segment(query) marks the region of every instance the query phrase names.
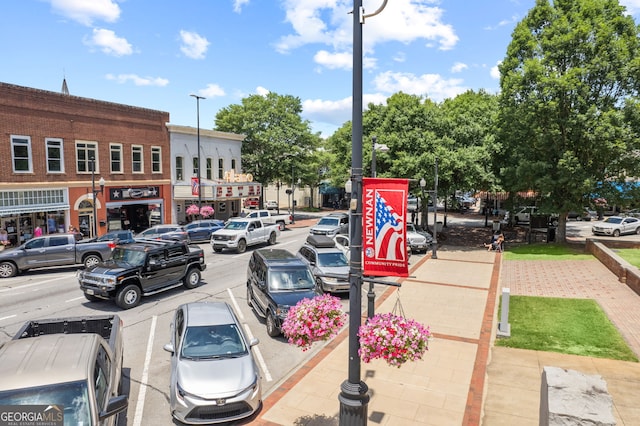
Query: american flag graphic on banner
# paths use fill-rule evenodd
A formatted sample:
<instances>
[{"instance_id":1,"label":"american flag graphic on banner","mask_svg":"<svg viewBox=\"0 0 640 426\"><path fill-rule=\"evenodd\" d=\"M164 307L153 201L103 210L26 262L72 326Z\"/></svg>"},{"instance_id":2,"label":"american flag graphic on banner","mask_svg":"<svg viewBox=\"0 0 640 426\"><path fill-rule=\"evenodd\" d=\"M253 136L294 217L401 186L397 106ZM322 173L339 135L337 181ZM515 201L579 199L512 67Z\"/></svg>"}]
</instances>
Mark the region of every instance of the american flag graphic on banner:
<instances>
[{"instance_id":1,"label":"american flag graphic on banner","mask_svg":"<svg viewBox=\"0 0 640 426\"><path fill-rule=\"evenodd\" d=\"M194 196L198 196L199 194L199 181L197 177L191 179L192 195Z\"/></svg>"},{"instance_id":2,"label":"american flag graphic on banner","mask_svg":"<svg viewBox=\"0 0 640 426\"><path fill-rule=\"evenodd\" d=\"M406 253L406 243L404 237L404 229L405 225L402 219L386 201L381 195L380 192L376 191L376 231L375 248L376 258L382 258L392 260L404 260Z\"/></svg>"},{"instance_id":3,"label":"american flag graphic on banner","mask_svg":"<svg viewBox=\"0 0 640 426\"><path fill-rule=\"evenodd\" d=\"M408 276L408 267L406 229L406 219L408 183L405 179L363 178L363 236L362 240L363 254L363 271L364 275L381 276Z\"/></svg>"}]
</instances>

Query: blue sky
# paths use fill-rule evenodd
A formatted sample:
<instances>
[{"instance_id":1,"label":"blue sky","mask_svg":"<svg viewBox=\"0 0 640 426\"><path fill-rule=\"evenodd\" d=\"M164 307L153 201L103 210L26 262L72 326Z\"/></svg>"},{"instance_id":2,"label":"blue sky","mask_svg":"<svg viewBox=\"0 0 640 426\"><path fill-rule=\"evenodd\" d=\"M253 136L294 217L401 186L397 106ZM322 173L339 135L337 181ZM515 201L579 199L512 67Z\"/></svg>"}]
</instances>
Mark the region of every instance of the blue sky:
<instances>
[{"instance_id":1,"label":"blue sky","mask_svg":"<svg viewBox=\"0 0 640 426\"><path fill-rule=\"evenodd\" d=\"M0 18L0 81L57 92L61 90L63 77L67 80L70 93L74 95L170 112L171 124L197 126L196 102L191 93L206 97L200 102L200 126L212 129L216 112L252 94L271 92L299 97L303 106L303 117L312 123L312 129L327 137L351 117L352 71L352 0L14 0L2 2ZM364 103L384 104L387 98L398 91L425 96L439 102L470 89L498 92L499 84L496 66L504 57L514 27L534 4L534 0L390 0L381 14L367 19L363 27L364 65L363 83ZM620 0L636 18L640 17L640 0ZM362 0L366 13L373 13L384 0Z\"/></svg>"}]
</instances>

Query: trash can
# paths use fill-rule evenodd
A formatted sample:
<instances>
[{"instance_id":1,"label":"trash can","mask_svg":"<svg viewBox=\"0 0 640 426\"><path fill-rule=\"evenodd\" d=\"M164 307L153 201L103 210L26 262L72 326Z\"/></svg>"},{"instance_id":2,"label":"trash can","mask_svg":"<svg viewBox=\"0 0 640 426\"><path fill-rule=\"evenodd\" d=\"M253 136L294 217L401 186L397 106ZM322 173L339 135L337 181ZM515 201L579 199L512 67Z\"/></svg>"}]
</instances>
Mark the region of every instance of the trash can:
<instances>
[{"instance_id":1,"label":"trash can","mask_svg":"<svg viewBox=\"0 0 640 426\"><path fill-rule=\"evenodd\" d=\"M553 242L555 241L556 229L551 227L550 227L548 228L547 229L547 243Z\"/></svg>"},{"instance_id":2,"label":"trash can","mask_svg":"<svg viewBox=\"0 0 640 426\"><path fill-rule=\"evenodd\" d=\"M501 224L499 220L493 220L493 224L492 228L494 232L500 231L501 225Z\"/></svg>"}]
</instances>

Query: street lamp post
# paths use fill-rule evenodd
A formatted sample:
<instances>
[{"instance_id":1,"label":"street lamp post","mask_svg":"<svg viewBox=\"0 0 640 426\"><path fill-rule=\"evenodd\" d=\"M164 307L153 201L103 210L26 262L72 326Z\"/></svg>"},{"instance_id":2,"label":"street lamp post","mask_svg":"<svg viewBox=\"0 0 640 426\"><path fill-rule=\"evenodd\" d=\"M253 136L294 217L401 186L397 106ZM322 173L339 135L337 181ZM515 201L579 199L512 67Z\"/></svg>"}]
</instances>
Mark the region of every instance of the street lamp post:
<instances>
[{"instance_id":1,"label":"street lamp post","mask_svg":"<svg viewBox=\"0 0 640 426\"><path fill-rule=\"evenodd\" d=\"M294 166L292 161L292 177L291 186L292 184L291 193L291 213L292 211L291 218L291 224L295 224L295 193L294 195L295 189L294 170Z\"/></svg>"},{"instance_id":2,"label":"street lamp post","mask_svg":"<svg viewBox=\"0 0 640 426\"><path fill-rule=\"evenodd\" d=\"M433 199L434 209L434 223L433 238L432 255L432 259L437 259L437 208L438 174L438 161L436 156L435 161L435 168L434 191L434 195Z\"/></svg>"},{"instance_id":3,"label":"street lamp post","mask_svg":"<svg viewBox=\"0 0 640 426\"><path fill-rule=\"evenodd\" d=\"M421 215L422 215L421 220L421 224L424 230L428 232L428 201L425 197L425 193L426 181L424 178L420 178L419 184L421 189L422 198Z\"/></svg>"},{"instance_id":4,"label":"street lamp post","mask_svg":"<svg viewBox=\"0 0 640 426\"><path fill-rule=\"evenodd\" d=\"M197 170L198 192L198 208L201 209L202 207L202 196L201 173L201 159L200 136L200 127L199 120L200 116L199 109L199 104L201 99L205 99L204 97L194 94L189 95L196 98L197 108L197 152L198 166Z\"/></svg>"},{"instance_id":5,"label":"street lamp post","mask_svg":"<svg viewBox=\"0 0 640 426\"><path fill-rule=\"evenodd\" d=\"M97 199L96 198L98 193L103 194L104 189L105 185L105 181L102 176L99 180L99 185L100 189L97 191L95 184L95 158L92 156L91 161L92 190L93 217L93 236L94 238L98 236L97 229L97 210L96 203Z\"/></svg>"}]
</instances>

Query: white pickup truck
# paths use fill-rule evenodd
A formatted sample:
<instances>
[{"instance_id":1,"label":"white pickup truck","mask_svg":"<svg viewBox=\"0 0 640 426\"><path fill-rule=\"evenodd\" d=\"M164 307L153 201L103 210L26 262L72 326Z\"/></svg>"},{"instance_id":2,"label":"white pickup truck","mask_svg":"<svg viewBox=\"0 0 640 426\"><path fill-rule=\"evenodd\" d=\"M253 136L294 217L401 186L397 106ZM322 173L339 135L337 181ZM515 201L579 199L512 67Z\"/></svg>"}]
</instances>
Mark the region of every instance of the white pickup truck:
<instances>
[{"instance_id":1,"label":"white pickup truck","mask_svg":"<svg viewBox=\"0 0 640 426\"><path fill-rule=\"evenodd\" d=\"M245 218L258 218L262 220L266 224L278 224L280 231L284 230L286 225L292 223L292 218L290 214L275 214L268 210L253 210L246 214Z\"/></svg>"},{"instance_id":2,"label":"white pickup truck","mask_svg":"<svg viewBox=\"0 0 640 426\"><path fill-rule=\"evenodd\" d=\"M213 250L218 253L226 249L234 249L238 253L243 253L248 246L264 243L272 245L276 243L276 240L280 233L279 225L273 225L265 224L261 219L247 218L235 218L228 221L223 228L213 232L210 240Z\"/></svg>"}]
</instances>

